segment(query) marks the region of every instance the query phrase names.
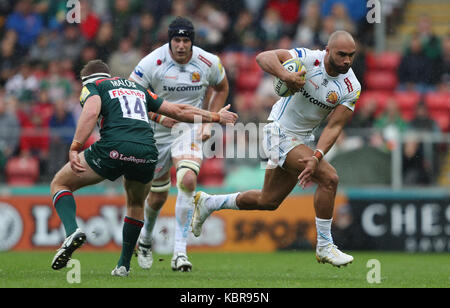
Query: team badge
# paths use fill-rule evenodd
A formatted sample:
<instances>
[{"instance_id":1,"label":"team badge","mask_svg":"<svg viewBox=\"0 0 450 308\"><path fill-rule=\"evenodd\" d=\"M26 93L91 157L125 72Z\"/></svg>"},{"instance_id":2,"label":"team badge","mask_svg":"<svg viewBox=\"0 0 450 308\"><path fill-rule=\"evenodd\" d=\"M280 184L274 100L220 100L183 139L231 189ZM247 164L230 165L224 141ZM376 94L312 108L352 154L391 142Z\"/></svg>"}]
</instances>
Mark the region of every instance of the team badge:
<instances>
[{"instance_id":1,"label":"team badge","mask_svg":"<svg viewBox=\"0 0 450 308\"><path fill-rule=\"evenodd\" d=\"M111 157L109 158L116 159L119 157L119 153L115 150L112 150L109 155Z\"/></svg>"},{"instance_id":2,"label":"team badge","mask_svg":"<svg viewBox=\"0 0 450 308\"><path fill-rule=\"evenodd\" d=\"M327 94L327 96L326 101L331 104L336 104L339 98L337 93L334 91L329 91Z\"/></svg>"},{"instance_id":3,"label":"team badge","mask_svg":"<svg viewBox=\"0 0 450 308\"><path fill-rule=\"evenodd\" d=\"M82 89L80 97L80 101L83 106L85 102L90 93L90 92L86 86L85 85Z\"/></svg>"},{"instance_id":4,"label":"team badge","mask_svg":"<svg viewBox=\"0 0 450 308\"><path fill-rule=\"evenodd\" d=\"M198 72L193 72L191 75L191 81L195 83L200 81L201 77L200 73Z\"/></svg>"}]
</instances>

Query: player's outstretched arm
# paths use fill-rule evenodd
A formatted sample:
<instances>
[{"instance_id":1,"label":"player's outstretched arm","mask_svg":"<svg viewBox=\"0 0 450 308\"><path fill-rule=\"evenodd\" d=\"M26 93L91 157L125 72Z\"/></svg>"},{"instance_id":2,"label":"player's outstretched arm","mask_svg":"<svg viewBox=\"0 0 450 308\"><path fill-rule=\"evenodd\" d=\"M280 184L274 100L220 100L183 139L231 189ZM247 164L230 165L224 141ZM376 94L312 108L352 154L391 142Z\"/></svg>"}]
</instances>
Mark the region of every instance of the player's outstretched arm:
<instances>
[{"instance_id":1,"label":"player's outstretched arm","mask_svg":"<svg viewBox=\"0 0 450 308\"><path fill-rule=\"evenodd\" d=\"M181 122L185 122L194 123L197 118L201 118L201 122L205 123L216 122L222 124L235 123L238 117L238 115L232 112L229 112L230 105L225 106L218 112L211 112L206 110L200 109L190 105L184 104L174 104L167 101L164 101L158 110L158 114L159 113L177 120Z\"/></svg>"}]
</instances>

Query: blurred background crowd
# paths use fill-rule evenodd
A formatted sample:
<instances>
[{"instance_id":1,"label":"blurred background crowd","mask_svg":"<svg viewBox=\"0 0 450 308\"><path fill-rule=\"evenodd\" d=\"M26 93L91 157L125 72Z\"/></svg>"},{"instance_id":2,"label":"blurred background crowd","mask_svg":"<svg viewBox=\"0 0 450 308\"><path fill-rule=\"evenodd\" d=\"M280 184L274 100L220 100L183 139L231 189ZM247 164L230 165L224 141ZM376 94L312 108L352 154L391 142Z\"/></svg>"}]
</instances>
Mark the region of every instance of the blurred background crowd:
<instances>
[{"instance_id":1,"label":"blurred background crowd","mask_svg":"<svg viewBox=\"0 0 450 308\"><path fill-rule=\"evenodd\" d=\"M263 73L254 60L257 53L266 49L303 47L323 50L332 31L345 29L356 37L358 51L353 68L363 87L354 117L328 156L339 167L361 160L366 165L369 158L373 159L371 178L342 177L349 184L391 184L391 153L395 147L401 146L402 181L409 185L447 185L445 174L450 161L446 143L438 138L450 130L450 30L445 1L437 1L436 16L430 8L424 16L422 6L434 1L406 0L383 0L388 42L387 51L375 53L374 24L368 23L366 1L356 0L165 0L151 1L129 0L80 0L81 9L80 23L67 23L68 1L52 0L0 0L0 181L9 185L46 183L67 160L67 154L81 109L79 105L80 84L78 75L84 63L98 57L109 64L113 75L127 77L141 58L167 41L167 25L177 16L185 16L193 21L196 32L195 45L220 56L230 83L229 103L240 116L240 122L265 122L272 106L278 98L273 92L272 77ZM259 172L259 160L235 160L209 159L198 182L205 185L221 185L251 177L252 171ZM394 137L405 132L426 132L438 137L436 142L425 142L413 133L400 146ZM244 135L242 142L249 144L255 142ZM92 136L90 144L98 137Z\"/></svg>"}]
</instances>

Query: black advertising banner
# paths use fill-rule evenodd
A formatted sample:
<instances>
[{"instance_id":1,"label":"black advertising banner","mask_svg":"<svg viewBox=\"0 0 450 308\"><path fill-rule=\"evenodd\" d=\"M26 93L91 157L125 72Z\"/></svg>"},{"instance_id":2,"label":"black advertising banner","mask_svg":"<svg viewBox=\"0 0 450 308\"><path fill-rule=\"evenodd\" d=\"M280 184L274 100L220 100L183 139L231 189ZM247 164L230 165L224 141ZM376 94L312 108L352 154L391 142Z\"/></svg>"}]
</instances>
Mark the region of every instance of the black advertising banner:
<instances>
[{"instance_id":1,"label":"black advertising banner","mask_svg":"<svg viewBox=\"0 0 450 308\"><path fill-rule=\"evenodd\" d=\"M333 236L336 243L350 250L385 250L415 252L450 252L450 198L436 199L407 199L403 198L393 199L359 199L349 198L349 203L336 210L333 228Z\"/></svg>"}]
</instances>

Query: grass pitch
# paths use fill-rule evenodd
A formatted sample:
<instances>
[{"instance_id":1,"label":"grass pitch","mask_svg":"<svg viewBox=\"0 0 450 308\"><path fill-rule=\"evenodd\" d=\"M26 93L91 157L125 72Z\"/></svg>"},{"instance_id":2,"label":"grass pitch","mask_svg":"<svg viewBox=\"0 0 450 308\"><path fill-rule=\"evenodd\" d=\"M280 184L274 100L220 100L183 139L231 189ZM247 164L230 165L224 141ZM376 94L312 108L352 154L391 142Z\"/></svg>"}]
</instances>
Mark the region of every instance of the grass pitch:
<instances>
[{"instance_id":1,"label":"grass pitch","mask_svg":"<svg viewBox=\"0 0 450 308\"><path fill-rule=\"evenodd\" d=\"M101 253L77 251L72 257L80 262L80 283L68 283L67 278L70 269L52 270L50 264L55 252L0 252L0 288L58 288L62 287L103 288L270 288L339 288L344 287L371 288L375 287L390 288L450 288L450 257L449 253L437 254L420 254L373 252L349 252L355 257L355 261L347 267L336 268L328 264L317 264L313 251L262 253L190 253L189 257L194 266L190 273L173 272L170 267L170 256L154 254L154 263L151 270L143 270L138 266L136 258L133 257L130 277L112 277L110 274L118 259L120 253ZM375 267L367 262L373 258L379 261L380 282L368 283L367 276L377 277L369 273Z\"/></svg>"}]
</instances>

